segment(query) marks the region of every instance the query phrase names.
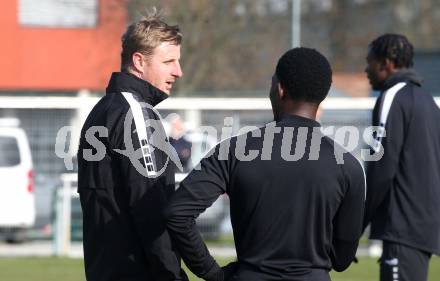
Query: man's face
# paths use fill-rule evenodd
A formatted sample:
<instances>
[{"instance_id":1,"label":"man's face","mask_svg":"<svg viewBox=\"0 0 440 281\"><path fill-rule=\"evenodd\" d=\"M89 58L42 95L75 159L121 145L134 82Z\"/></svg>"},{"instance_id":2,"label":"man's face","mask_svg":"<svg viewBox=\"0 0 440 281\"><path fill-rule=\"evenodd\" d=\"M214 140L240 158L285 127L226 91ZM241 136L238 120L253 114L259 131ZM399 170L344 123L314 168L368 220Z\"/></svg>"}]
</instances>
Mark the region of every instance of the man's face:
<instances>
[{"instance_id":1,"label":"man's face","mask_svg":"<svg viewBox=\"0 0 440 281\"><path fill-rule=\"evenodd\" d=\"M382 90L384 86L384 82L385 82L389 75L385 68L384 62L376 58L373 53L370 51L369 52L366 59L367 63L365 70L366 73L373 90Z\"/></svg>"},{"instance_id":2,"label":"man's face","mask_svg":"<svg viewBox=\"0 0 440 281\"><path fill-rule=\"evenodd\" d=\"M180 45L175 45L168 42L163 42L158 46L154 49L153 53L150 57L146 58L146 63L144 64L143 71L142 79L147 81L156 87L164 92L169 96L172 87L176 80L183 75L180 64Z\"/></svg>"}]
</instances>

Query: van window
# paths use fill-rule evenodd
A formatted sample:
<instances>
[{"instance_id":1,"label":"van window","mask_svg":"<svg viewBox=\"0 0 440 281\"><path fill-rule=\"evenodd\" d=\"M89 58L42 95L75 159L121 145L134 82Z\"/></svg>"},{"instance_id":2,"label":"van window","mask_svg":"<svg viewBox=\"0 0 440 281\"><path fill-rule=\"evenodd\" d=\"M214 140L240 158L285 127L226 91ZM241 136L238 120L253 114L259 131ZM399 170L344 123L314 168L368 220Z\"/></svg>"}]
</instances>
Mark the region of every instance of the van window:
<instances>
[{"instance_id":1,"label":"van window","mask_svg":"<svg viewBox=\"0 0 440 281\"><path fill-rule=\"evenodd\" d=\"M14 166L20 164L20 154L17 141L15 137L10 137L0 136L0 167L7 167Z\"/></svg>"}]
</instances>

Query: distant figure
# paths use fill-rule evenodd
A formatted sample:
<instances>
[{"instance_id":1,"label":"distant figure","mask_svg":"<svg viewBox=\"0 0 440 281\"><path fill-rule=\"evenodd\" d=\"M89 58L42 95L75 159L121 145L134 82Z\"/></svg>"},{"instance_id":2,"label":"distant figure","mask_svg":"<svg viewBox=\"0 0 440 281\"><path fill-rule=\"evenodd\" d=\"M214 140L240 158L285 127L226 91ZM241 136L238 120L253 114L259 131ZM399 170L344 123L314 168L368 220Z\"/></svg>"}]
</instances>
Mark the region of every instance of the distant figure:
<instances>
[{"instance_id":1,"label":"distant figure","mask_svg":"<svg viewBox=\"0 0 440 281\"><path fill-rule=\"evenodd\" d=\"M167 232L163 216L163 209L175 190L174 169L168 163L173 151L166 139L166 134L153 107L168 97L175 81L183 75L179 61L182 36L178 27L169 25L160 19L156 13L130 25L122 39L121 72L113 73L105 95L91 111L82 129L78 157L79 162L78 187L83 214L84 246L84 262L87 281L148 281L167 281L188 280L180 265L180 259ZM100 153L105 152L103 158L90 160L85 157L85 151L96 151ZM94 148L97 138L101 143L102 149ZM95 132L100 127L101 133Z\"/></svg>"},{"instance_id":2,"label":"distant figure","mask_svg":"<svg viewBox=\"0 0 440 281\"><path fill-rule=\"evenodd\" d=\"M353 260L361 233L365 194L365 181L363 169L355 157L346 152L337 160L335 153L343 149L321 133L320 125L315 119L319 105L327 95L331 85L332 73L327 59L314 49L296 48L285 53L279 60L273 77L270 95L275 121L262 128L224 141L215 147L212 154L201 161L201 169L192 171L183 181L165 211L168 229L188 268L198 276L206 280L263 281L269 280L330 281L329 271L333 268L338 271L345 270ZM196 227L195 218L226 192L230 197L231 218L238 260L223 268L218 265L208 251ZM298 151L303 151L302 157L297 157Z\"/></svg>"},{"instance_id":3,"label":"distant figure","mask_svg":"<svg viewBox=\"0 0 440 281\"><path fill-rule=\"evenodd\" d=\"M183 172L188 172L191 168L191 153L192 143L185 136L185 131L184 124L180 116L176 114L174 114L170 121L171 130L169 139L170 143L176 151L181 163L183 167ZM176 170L180 173L181 171Z\"/></svg>"},{"instance_id":4,"label":"distant figure","mask_svg":"<svg viewBox=\"0 0 440 281\"><path fill-rule=\"evenodd\" d=\"M370 239L383 240L383 250L380 266L380 281L427 281L428 267L432 253L440 254L440 112L431 95L426 93L421 86L422 80L413 69L413 46L405 36L396 34L384 34L370 43L367 58L366 72L372 88L381 92L373 111L373 126L379 126L379 131L375 135L374 152L384 154L379 161L369 163L367 167L367 195L364 228L371 222Z\"/></svg>"}]
</instances>

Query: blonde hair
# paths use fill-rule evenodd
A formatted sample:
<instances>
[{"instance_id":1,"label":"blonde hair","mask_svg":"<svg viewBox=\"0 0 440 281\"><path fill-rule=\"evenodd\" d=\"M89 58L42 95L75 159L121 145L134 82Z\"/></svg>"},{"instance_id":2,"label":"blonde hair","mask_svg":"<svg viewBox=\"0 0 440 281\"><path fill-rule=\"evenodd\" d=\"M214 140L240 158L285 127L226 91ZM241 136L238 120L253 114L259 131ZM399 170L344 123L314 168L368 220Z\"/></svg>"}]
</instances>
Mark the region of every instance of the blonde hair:
<instances>
[{"instance_id":1,"label":"blonde hair","mask_svg":"<svg viewBox=\"0 0 440 281\"><path fill-rule=\"evenodd\" d=\"M176 25L173 26L169 25L163 21L159 12L154 7L152 11L140 20L129 25L126 31L122 37L121 68L122 71L127 71L132 65L132 56L136 51L148 57L152 55L155 48L164 42L169 42L176 45L180 45L182 40L182 35L178 26Z\"/></svg>"}]
</instances>

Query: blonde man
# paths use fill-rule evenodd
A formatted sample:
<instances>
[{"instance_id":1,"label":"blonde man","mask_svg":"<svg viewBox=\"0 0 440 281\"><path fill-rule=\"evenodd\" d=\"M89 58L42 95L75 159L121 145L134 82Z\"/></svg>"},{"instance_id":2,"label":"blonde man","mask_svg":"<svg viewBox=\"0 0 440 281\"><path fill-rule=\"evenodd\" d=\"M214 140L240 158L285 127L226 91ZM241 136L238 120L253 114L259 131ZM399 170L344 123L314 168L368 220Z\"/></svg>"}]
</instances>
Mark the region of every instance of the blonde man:
<instances>
[{"instance_id":1,"label":"blonde man","mask_svg":"<svg viewBox=\"0 0 440 281\"><path fill-rule=\"evenodd\" d=\"M160 19L156 13L130 25L122 38L121 72L113 73L104 96L94 108L88 117L82 129L79 153L78 190L83 211L84 231L84 258L86 278L90 281L128 280L132 281L188 280L180 265L180 257L175 251L162 218L162 210L175 190L174 169L169 163L178 161L164 134L162 125L154 107L169 96L174 82L183 75L180 65L180 47L182 36L178 26L171 26Z\"/></svg>"}]
</instances>

